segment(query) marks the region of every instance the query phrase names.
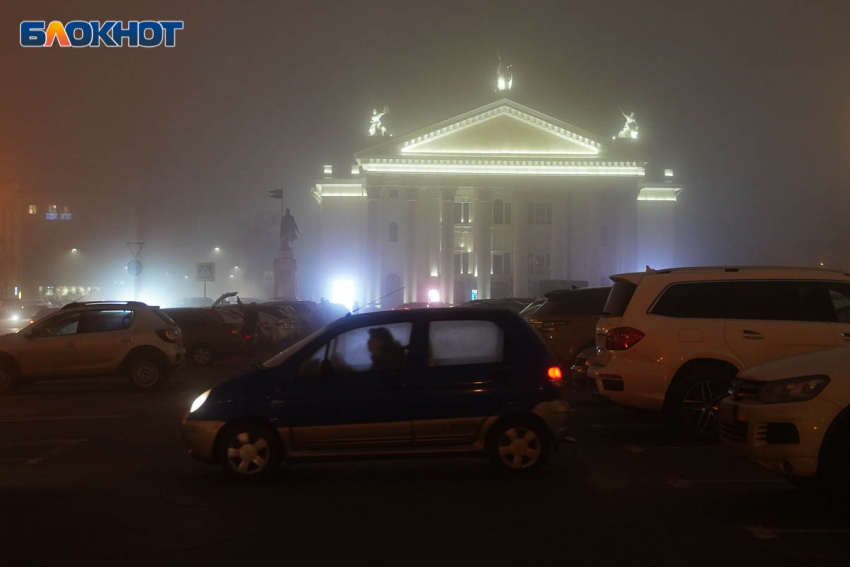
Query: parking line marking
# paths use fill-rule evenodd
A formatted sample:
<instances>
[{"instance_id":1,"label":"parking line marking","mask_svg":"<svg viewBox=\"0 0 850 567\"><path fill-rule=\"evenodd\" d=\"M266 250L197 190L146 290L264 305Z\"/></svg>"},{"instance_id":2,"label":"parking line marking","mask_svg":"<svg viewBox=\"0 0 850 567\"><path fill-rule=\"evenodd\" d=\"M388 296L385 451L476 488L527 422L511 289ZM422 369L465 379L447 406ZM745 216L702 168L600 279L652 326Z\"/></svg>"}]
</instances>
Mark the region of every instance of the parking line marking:
<instances>
[{"instance_id":1,"label":"parking line marking","mask_svg":"<svg viewBox=\"0 0 850 567\"><path fill-rule=\"evenodd\" d=\"M705 484L723 484L746 483L785 483L785 480L776 478L752 479L691 479L669 478L665 478L664 481L675 488L690 488L694 483Z\"/></svg>"},{"instance_id":2,"label":"parking line marking","mask_svg":"<svg viewBox=\"0 0 850 567\"><path fill-rule=\"evenodd\" d=\"M50 421L73 420L107 419L115 419L124 418L124 415L91 415L87 416L83 415L72 415L70 416L0 416L0 422L38 421Z\"/></svg>"}]
</instances>

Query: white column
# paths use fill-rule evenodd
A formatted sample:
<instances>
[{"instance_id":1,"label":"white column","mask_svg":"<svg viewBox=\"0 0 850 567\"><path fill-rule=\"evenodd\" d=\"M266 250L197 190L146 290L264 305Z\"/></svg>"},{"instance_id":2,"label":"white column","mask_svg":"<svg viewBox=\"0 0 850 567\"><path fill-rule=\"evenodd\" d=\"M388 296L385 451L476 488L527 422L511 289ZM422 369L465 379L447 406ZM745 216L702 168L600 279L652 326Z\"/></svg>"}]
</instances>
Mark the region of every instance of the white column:
<instances>
[{"instance_id":1,"label":"white column","mask_svg":"<svg viewBox=\"0 0 850 567\"><path fill-rule=\"evenodd\" d=\"M368 202L367 217L367 232L365 256L366 260L368 279L366 298L367 303L375 301L381 296L381 262L380 253L381 249L380 234L380 199L382 192L382 187L367 187Z\"/></svg>"},{"instance_id":2,"label":"white column","mask_svg":"<svg viewBox=\"0 0 850 567\"><path fill-rule=\"evenodd\" d=\"M668 200L638 200L637 207L637 257L636 270L644 271L648 265L653 269L659 269L675 267L674 248L674 225L675 193L673 193ZM641 195L645 194L646 189L641 189Z\"/></svg>"},{"instance_id":3,"label":"white column","mask_svg":"<svg viewBox=\"0 0 850 567\"><path fill-rule=\"evenodd\" d=\"M473 224L473 250L475 257L475 264L477 271L477 286L479 299L489 299L491 295L491 268L492 256L491 227L492 205L491 190L477 187L474 191L475 201Z\"/></svg>"},{"instance_id":4,"label":"white column","mask_svg":"<svg viewBox=\"0 0 850 567\"><path fill-rule=\"evenodd\" d=\"M527 262L528 246L528 235L529 229L527 215L527 195L523 192L517 192L513 205L513 219L514 223L513 240L513 294L517 297L528 297L528 292Z\"/></svg>"},{"instance_id":5,"label":"white column","mask_svg":"<svg viewBox=\"0 0 850 567\"><path fill-rule=\"evenodd\" d=\"M417 301L418 293L418 277L417 270L419 262L417 251L418 233L417 229L418 225L417 219L418 215L418 188L408 188L405 190L407 203L407 223L405 266L404 282L405 290L405 301L410 302Z\"/></svg>"},{"instance_id":6,"label":"white column","mask_svg":"<svg viewBox=\"0 0 850 567\"><path fill-rule=\"evenodd\" d=\"M441 300L451 305L454 301L454 207L456 188L444 188L441 193L442 202L440 272L441 288Z\"/></svg>"}]
</instances>

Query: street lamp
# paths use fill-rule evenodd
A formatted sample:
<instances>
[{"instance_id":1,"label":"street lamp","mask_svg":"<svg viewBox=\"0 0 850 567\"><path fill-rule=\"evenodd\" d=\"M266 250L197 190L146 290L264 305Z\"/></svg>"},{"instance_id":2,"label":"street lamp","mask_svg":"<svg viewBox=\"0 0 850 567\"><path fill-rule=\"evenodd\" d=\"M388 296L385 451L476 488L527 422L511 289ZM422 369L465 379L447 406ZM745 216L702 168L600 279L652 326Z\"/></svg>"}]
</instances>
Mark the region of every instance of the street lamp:
<instances>
[{"instance_id":1,"label":"street lamp","mask_svg":"<svg viewBox=\"0 0 850 567\"><path fill-rule=\"evenodd\" d=\"M71 253L76 253L78 252L77 248L72 248L71 251Z\"/></svg>"},{"instance_id":2,"label":"street lamp","mask_svg":"<svg viewBox=\"0 0 850 567\"><path fill-rule=\"evenodd\" d=\"M220 247L215 247L214 250L216 252L220 252Z\"/></svg>"}]
</instances>

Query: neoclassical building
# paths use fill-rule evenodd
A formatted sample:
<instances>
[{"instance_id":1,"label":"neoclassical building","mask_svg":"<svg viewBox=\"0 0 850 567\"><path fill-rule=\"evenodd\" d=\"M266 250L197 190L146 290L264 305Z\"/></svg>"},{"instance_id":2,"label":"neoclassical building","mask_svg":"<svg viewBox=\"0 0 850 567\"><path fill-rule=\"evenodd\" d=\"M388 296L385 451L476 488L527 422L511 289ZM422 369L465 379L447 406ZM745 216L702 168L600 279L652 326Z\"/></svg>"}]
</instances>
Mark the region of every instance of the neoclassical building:
<instances>
[{"instance_id":1,"label":"neoclassical building","mask_svg":"<svg viewBox=\"0 0 850 567\"><path fill-rule=\"evenodd\" d=\"M674 210L681 185L674 182L673 171L640 158L640 143L632 135L607 140L508 99L501 100L402 135L370 138L379 142L354 154L357 163L340 175L325 165L324 178L317 180L311 190L320 207L320 235L319 280L327 283L318 293L339 300L355 298L361 305L378 300L386 308L408 301L440 300L448 303L487 298L539 296L556 287L605 285L613 273L674 266Z\"/></svg>"}]
</instances>

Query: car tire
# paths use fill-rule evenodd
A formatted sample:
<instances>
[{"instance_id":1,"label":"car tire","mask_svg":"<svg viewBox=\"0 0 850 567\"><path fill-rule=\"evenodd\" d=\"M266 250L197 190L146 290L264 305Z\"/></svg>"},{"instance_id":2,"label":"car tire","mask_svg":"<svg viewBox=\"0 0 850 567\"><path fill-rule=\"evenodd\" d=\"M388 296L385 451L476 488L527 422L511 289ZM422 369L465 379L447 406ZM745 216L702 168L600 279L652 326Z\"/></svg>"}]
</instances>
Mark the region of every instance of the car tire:
<instances>
[{"instance_id":1,"label":"car tire","mask_svg":"<svg viewBox=\"0 0 850 567\"><path fill-rule=\"evenodd\" d=\"M281 441L276 431L256 422L238 422L231 425L227 425L221 433L217 443L217 460L226 475L239 481L252 482L267 479L282 460L283 452Z\"/></svg>"},{"instance_id":2,"label":"car tire","mask_svg":"<svg viewBox=\"0 0 850 567\"><path fill-rule=\"evenodd\" d=\"M196 366L207 366L215 360L216 353L214 348L210 345L205 343L201 343L193 346L189 351L190 357Z\"/></svg>"},{"instance_id":3,"label":"car tire","mask_svg":"<svg viewBox=\"0 0 850 567\"><path fill-rule=\"evenodd\" d=\"M5 362L0 362L0 395L7 395L13 393L21 387L21 378L15 367L11 363Z\"/></svg>"},{"instance_id":4,"label":"car tire","mask_svg":"<svg viewBox=\"0 0 850 567\"><path fill-rule=\"evenodd\" d=\"M168 379L166 366L152 356L140 356L131 360L127 367L127 373L130 383L135 389L143 391L151 391L159 389L163 386Z\"/></svg>"},{"instance_id":5,"label":"car tire","mask_svg":"<svg viewBox=\"0 0 850 567\"><path fill-rule=\"evenodd\" d=\"M535 419L521 417L504 419L496 423L493 430L489 435L487 452L491 463L500 474L513 477L531 476L540 472L545 466L552 450L552 440L549 431Z\"/></svg>"},{"instance_id":6,"label":"car tire","mask_svg":"<svg viewBox=\"0 0 850 567\"><path fill-rule=\"evenodd\" d=\"M697 440L715 440L719 438L719 427L718 412L719 402L728 395L728 391L732 376L719 368L708 366L689 368L683 375L678 377L668 391L665 402L664 415L665 424L677 431Z\"/></svg>"}]
</instances>

